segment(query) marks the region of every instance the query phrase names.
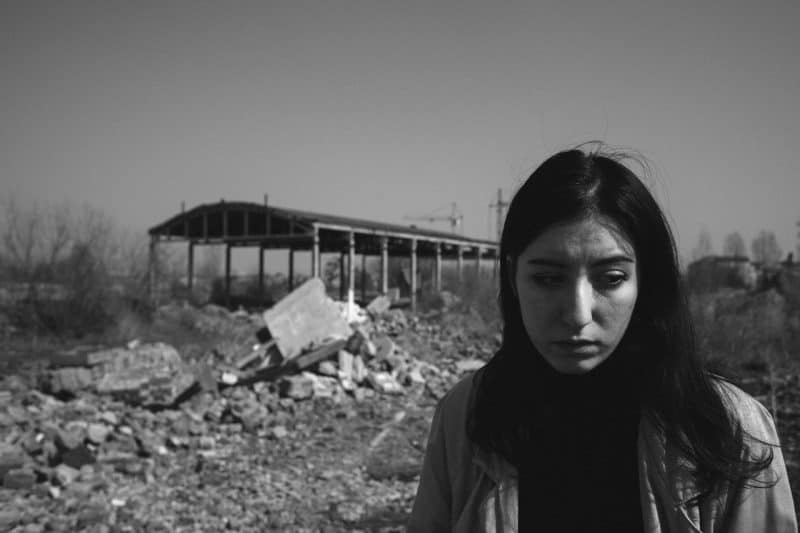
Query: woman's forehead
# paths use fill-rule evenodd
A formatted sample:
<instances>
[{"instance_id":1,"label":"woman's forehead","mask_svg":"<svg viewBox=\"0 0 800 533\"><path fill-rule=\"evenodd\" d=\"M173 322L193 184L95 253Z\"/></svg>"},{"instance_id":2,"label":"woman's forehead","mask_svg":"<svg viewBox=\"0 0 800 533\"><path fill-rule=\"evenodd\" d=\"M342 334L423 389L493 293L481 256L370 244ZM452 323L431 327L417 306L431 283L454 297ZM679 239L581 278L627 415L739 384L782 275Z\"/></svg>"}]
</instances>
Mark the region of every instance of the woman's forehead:
<instances>
[{"instance_id":1,"label":"woman's forehead","mask_svg":"<svg viewBox=\"0 0 800 533\"><path fill-rule=\"evenodd\" d=\"M615 256L627 256L635 260L635 251L633 245L618 225L610 218L600 215L592 216L556 223L548 227L528 244L521 254L521 258L529 259L541 257L547 259L557 259L577 261L603 259Z\"/></svg>"}]
</instances>

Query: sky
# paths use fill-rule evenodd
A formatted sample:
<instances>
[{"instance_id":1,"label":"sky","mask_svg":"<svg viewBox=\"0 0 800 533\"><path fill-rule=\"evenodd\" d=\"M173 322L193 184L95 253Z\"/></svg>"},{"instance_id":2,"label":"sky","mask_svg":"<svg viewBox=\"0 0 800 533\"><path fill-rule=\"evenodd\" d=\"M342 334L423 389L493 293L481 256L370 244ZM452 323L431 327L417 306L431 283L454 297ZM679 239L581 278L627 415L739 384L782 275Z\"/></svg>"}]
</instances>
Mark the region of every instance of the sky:
<instances>
[{"instance_id":1,"label":"sky","mask_svg":"<svg viewBox=\"0 0 800 533\"><path fill-rule=\"evenodd\" d=\"M785 253L796 248L800 207L800 31L800 2L781 2L595 2L351 1L221 2L191 1L0 1L0 7L0 198L14 197L21 204L87 203L111 214L120 225L142 232L187 207L222 199L262 201L265 193L274 205L446 230L447 221L430 223L404 218L448 214L453 201L464 215L463 233L484 239L492 231L489 206L501 188L506 200L539 163L556 151L593 139L635 150L650 160L654 172L645 179L672 222L681 254L688 257L706 228L718 253L728 232L740 231L748 245L761 229L773 231Z\"/></svg>"}]
</instances>

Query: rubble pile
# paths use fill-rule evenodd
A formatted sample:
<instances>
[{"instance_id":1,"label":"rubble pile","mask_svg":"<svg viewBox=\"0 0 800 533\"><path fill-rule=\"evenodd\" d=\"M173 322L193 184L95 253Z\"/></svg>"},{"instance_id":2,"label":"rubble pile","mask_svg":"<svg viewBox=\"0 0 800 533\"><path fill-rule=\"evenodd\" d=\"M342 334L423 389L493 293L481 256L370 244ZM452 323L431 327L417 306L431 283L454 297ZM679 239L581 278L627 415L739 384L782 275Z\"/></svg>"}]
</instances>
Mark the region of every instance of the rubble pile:
<instances>
[{"instance_id":1,"label":"rubble pile","mask_svg":"<svg viewBox=\"0 0 800 533\"><path fill-rule=\"evenodd\" d=\"M213 348L197 353L163 343L131 341L127 346L65 352L40 371L3 376L0 382L0 531L262 531L266 529L299 531L400 530L415 491L428 426L436 400L462 376L480 367L496 348L497 339L486 333L487 326L475 314L456 319L447 314L415 315L391 309L380 299L363 310L327 299L320 281L311 279L263 314L233 313L213 305L198 309L172 304L158 309L156 321L179 323L220 338Z\"/></svg>"}]
</instances>

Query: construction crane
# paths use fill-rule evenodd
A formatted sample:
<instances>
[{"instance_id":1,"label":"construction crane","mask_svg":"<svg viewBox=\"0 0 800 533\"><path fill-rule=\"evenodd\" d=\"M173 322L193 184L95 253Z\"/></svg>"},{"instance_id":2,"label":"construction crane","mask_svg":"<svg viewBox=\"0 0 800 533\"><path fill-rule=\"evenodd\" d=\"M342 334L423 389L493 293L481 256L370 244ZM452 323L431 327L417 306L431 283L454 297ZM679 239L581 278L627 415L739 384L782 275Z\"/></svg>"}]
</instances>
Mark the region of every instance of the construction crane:
<instances>
[{"instance_id":1,"label":"construction crane","mask_svg":"<svg viewBox=\"0 0 800 533\"><path fill-rule=\"evenodd\" d=\"M431 222L431 223L439 221L449 221L451 230L455 234L460 226L463 230L463 224L464 216L459 210L456 203L454 201L451 205L451 211L449 215L433 215L435 214L420 216L404 216L404 220L421 220Z\"/></svg>"}]
</instances>

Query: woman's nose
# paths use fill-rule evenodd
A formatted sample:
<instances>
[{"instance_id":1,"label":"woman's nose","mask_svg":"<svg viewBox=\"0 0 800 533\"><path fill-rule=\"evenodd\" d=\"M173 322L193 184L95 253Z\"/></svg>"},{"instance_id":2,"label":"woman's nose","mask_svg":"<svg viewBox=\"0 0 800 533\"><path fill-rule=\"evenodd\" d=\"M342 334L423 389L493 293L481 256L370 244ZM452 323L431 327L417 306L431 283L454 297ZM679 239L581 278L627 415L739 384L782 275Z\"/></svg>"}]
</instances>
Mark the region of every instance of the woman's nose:
<instances>
[{"instance_id":1,"label":"woman's nose","mask_svg":"<svg viewBox=\"0 0 800 533\"><path fill-rule=\"evenodd\" d=\"M578 280L572 287L565 296L563 315L563 319L569 326L577 329L581 328L591 322L592 318L594 302L594 292L592 287L588 280Z\"/></svg>"}]
</instances>

